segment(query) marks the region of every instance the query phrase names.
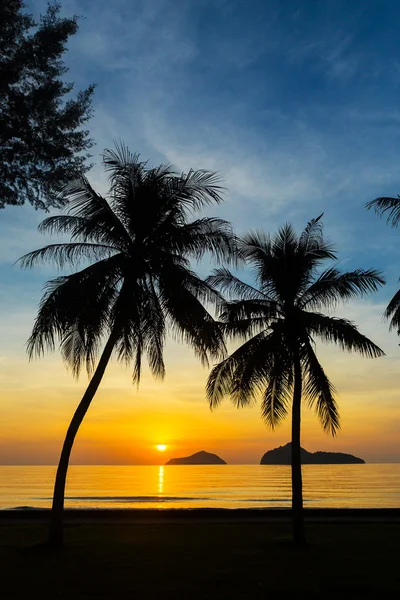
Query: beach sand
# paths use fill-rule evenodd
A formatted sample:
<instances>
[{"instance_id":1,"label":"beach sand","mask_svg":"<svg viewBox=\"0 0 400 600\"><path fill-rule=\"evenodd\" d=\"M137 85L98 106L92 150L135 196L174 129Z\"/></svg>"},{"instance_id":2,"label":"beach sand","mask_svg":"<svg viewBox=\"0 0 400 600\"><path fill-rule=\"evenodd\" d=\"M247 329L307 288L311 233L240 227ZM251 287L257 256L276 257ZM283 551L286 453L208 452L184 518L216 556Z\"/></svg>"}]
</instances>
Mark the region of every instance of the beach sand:
<instances>
[{"instance_id":1,"label":"beach sand","mask_svg":"<svg viewBox=\"0 0 400 600\"><path fill-rule=\"evenodd\" d=\"M294 547L290 540L290 512L285 510L247 511L182 511L176 510L66 511L66 547L59 553L46 553L35 544L45 539L48 511L1 511L0 524L1 598L25 598L100 598L177 599L215 599L302 598L348 598L354 599L395 597L400 588L399 560L400 538L399 511L307 511L306 515L309 544L304 550Z\"/></svg>"},{"instance_id":2,"label":"beach sand","mask_svg":"<svg viewBox=\"0 0 400 600\"><path fill-rule=\"evenodd\" d=\"M188 522L241 523L266 522L291 523L291 510L287 508L244 509L224 509L206 508L194 509L168 508L150 509L132 508L112 509L94 508L80 509L64 509L64 522L73 524L92 523L100 524L119 523L138 524L136 523ZM400 523L400 509L389 508L385 509L370 508L366 509L341 508L319 509L309 508L304 510L305 518L308 522L367 523ZM49 518L49 509L41 509L30 507L18 507L10 510L0 510L0 523L21 524L29 522L42 523L47 523Z\"/></svg>"}]
</instances>

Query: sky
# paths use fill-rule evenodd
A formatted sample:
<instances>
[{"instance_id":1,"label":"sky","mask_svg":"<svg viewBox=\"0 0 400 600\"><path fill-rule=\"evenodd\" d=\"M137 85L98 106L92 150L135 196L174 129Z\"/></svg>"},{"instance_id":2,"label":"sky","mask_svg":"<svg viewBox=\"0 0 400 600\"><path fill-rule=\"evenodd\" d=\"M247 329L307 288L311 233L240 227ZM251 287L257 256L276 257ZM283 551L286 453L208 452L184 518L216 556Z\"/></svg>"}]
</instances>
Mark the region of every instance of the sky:
<instances>
[{"instance_id":1,"label":"sky","mask_svg":"<svg viewBox=\"0 0 400 600\"><path fill-rule=\"evenodd\" d=\"M71 39L65 59L77 90L96 82L94 101L95 116L88 124L94 139L93 168L88 176L95 188L104 193L107 187L101 168L100 153L119 139L154 165L167 162L182 170L203 168L219 171L226 187L224 204L209 212L233 221L238 234L258 227L272 233L289 220L299 231L309 219L323 212L326 235L337 245L340 269L373 268L383 269L388 283L377 295L340 307L336 314L350 318L386 352L386 357L372 361L347 354L334 347L318 346L318 355L337 390L343 428L334 440L323 433L315 415L304 407L302 445L307 449L351 452L370 462L400 462L400 341L382 320L382 312L399 285L398 249L400 234L363 207L376 196L400 194L400 39L398 35L400 4L391 0L120 0L63 0L63 13L82 15L79 32ZM77 464L154 464L201 450L213 451L230 463L257 463L265 451L290 441L289 421L272 433L263 423L257 407L237 411L226 399L214 413L209 411L204 392L207 374L188 347L170 342L166 351L167 377L163 383L154 382L147 371L138 390L132 385L129 369L113 360L79 432L70 462ZM25 350L44 282L56 273L50 266L26 273L14 264L19 256L50 241L35 230L45 214L28 207L8 207L0 212L0 464L56 464L66 428L87 383L85 375L74 381L57 353L29 363ZM35 16L46 9L46 1L36 0L27 3ZM163 443L168 447L161 457L154 445ZM197 267L204 276L209 265Z\"/></svg>"}]
</instances>

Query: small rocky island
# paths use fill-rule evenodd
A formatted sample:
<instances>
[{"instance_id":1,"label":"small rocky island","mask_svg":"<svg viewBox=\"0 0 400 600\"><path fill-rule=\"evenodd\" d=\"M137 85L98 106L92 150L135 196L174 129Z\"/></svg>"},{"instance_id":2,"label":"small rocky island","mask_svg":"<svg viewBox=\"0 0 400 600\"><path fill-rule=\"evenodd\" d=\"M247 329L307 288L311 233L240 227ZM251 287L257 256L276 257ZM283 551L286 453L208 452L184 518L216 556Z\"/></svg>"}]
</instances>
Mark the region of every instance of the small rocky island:
<instances>
[{"instance_id":1,"label":"small rocky island","mask_svg":"<svg viewBox=\"0 0 400 600\"><path fill-rule=\"evenodd\" d=\"M165 465L216 465L227 464L225 461L215 454L204 451L201 451L187 457L175 458L170 459Z\"/></svg>"},{"instance_id":2,"label":"small rocky island","mask_svg":"<svg viewBox=\"0 0 400 600\"><path fill-rule=\"evenodd\" d=\"M302 464L365 464L364 460L349 454L337 452L328 452L318 451L314 453L309 452L301 447L301 460ZM260 464L279 465L287 465L291 464L291 443L289 443L269 451L265 453L261 459Z\"/></svg>"}]
</instances>

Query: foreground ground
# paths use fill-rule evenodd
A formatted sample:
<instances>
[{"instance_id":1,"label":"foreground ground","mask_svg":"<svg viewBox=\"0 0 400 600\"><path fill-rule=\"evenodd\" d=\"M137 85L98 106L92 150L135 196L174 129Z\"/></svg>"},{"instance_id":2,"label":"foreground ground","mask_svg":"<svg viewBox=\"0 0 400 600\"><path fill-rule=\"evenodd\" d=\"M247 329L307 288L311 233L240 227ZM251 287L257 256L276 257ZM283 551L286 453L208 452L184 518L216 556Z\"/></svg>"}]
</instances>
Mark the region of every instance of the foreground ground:
<instances>
[{"instance_id":1,"label":"foreground ground","mask_svg":"<svg viewBox=\"0 0 400 600\"><path fill-rule=\"evenodd\" d=\"M50 598L108 598L112 599L127 598L170 600L214 599L303 598L355 599L397 597L400 590L400 524L372 523L368 524L312 523L307 526L310 545L304 551L291 546L289 525L284 523L226 523L188 522L142 524L74 524L67 527L65 548L61 553L48 555L33 545L45 538L46 528L41 524L0 524L0 598L34 598L40 600Z\"/></svg>"}]
</instances>

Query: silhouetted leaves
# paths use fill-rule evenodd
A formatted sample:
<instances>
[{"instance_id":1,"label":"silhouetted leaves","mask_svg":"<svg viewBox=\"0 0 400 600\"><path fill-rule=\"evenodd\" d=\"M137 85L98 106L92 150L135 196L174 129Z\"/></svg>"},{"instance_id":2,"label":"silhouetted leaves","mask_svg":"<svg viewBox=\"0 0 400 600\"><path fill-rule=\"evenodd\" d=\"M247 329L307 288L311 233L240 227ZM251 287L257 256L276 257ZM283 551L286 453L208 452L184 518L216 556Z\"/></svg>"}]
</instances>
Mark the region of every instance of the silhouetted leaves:
<instances>
[{"instance_id":1,"label":"silhouetted leaves","mask_svg":"<svg viewBox=\"0 0 400 600\"><path fill-rule=\"evenodd\" d=\"M387 223L392 225L393 227L397 227L400 221L400 196L395 198L391 197L380 197L373 200L367 203L365 207L369 210L372 209L379 216L386 216Z\"/></svg>"},{"instance_id":2,"label":"silhouetted leaves","mask_svg":"<svg viewBox=\"0 0 400 600\"><path fill-rule=\"evenodd\" d=\"M372 209L380 216L386 216L387 223L392 225L392 227L397 227L400 222L400 195L396 198L390 197L380 197L366 204L367 209ZM400 335L400 289L393 297L390 302L384 313L384 318L391 321L390 322L389 328L397 330L398 335Z\"/></svg>"},{"instance_id":3,"label":"silhouetted leaves","mask_svg":"<svg viewBox=\"0 0 400 600\"><path fill-rule=\"evenodd\" d=\"M189 344L204 364L225 352L223 331L208 311L207 306L222 302L220 294L207 282L201 280L190 268L190 258L200 259L206 252L217 260L237 261L237 241L229 223L216 217L190 220L193 210L220 199L216 176L212 173L191 171L189 175L178 175L169 167L150 168L122 144L116 150L105 152L104 163L109 175L110 189L106 198L97 193L84 176L68 183L60 193L60 201L66 205L66 214L46 218L38 228L43 232L71 236L71 242L50 245L30 253L20 259L22 266L29 267L49 260L61 267L77 267L82 260L87 266L78 272L54 279L47 284L28 346L30 356L60 346L63 357L77 376L83 364L91 373L106 338L116 334L115 350L118 358L133 366L133 380L139 382L142 370L142 357L146 355L153 376L164 377L163 347L167 331Z\"/></svg>"},{"instance_id":4,"label":"silhouetted leaves","mask_svg":"<svg viewBox=\"0 0 400 600\"><path fill-rule=\"evenodd\" d=\"M21 205L28 201L37 208L45 209L49 207L62 205L63 197L58 195L61 186L89 168L87 151L93 144L87 131L81 128L91 118L93 85L72 97L73 84L64 82L64 76L68 70L62 60L69 38L78 31L78 17L60 18L60 4L50 4L38 23L25 11L26 5L20 0L8 0L0 3L0 208L9 205Z\"/></svg>"},{"instance_id":5,"label":"silhouetted leaves","mask_svg":"<svg viewBox=\"0 0 400 600\"><path fill-rule=\"evenodd\" d=\"M246 340L240 347L211 371L207 386L207 394L211 407L218 405L224 396L228 394L236 407L253 403L260 394L262 399L261 409L264 420L273 428L286 416L294 389L295 361L300 360L304 399L315 409L325 430L335 434L339 426L339 416L333 388L312 348L314 338L337 344L343 349L369 357L383 356L383 351L359 332L356 326L348 320L326 316L317 311L375 291L385 282L380 273L371 269L342 273L336 268L328 268L319 275L318 270L324 261L336 258L336 254L330 242L324 240L321 216L309 222L299 237L291 225L284 225L273 238L260 231L247 234L240 242L240 251L251 269L256 286L249 285L225 269L218 269L206 280L226 294L230 298L219 306L221 327L229 339ZM396 299L396 307L400 305L400 300Z\"/></svg>"}]
</instances>

